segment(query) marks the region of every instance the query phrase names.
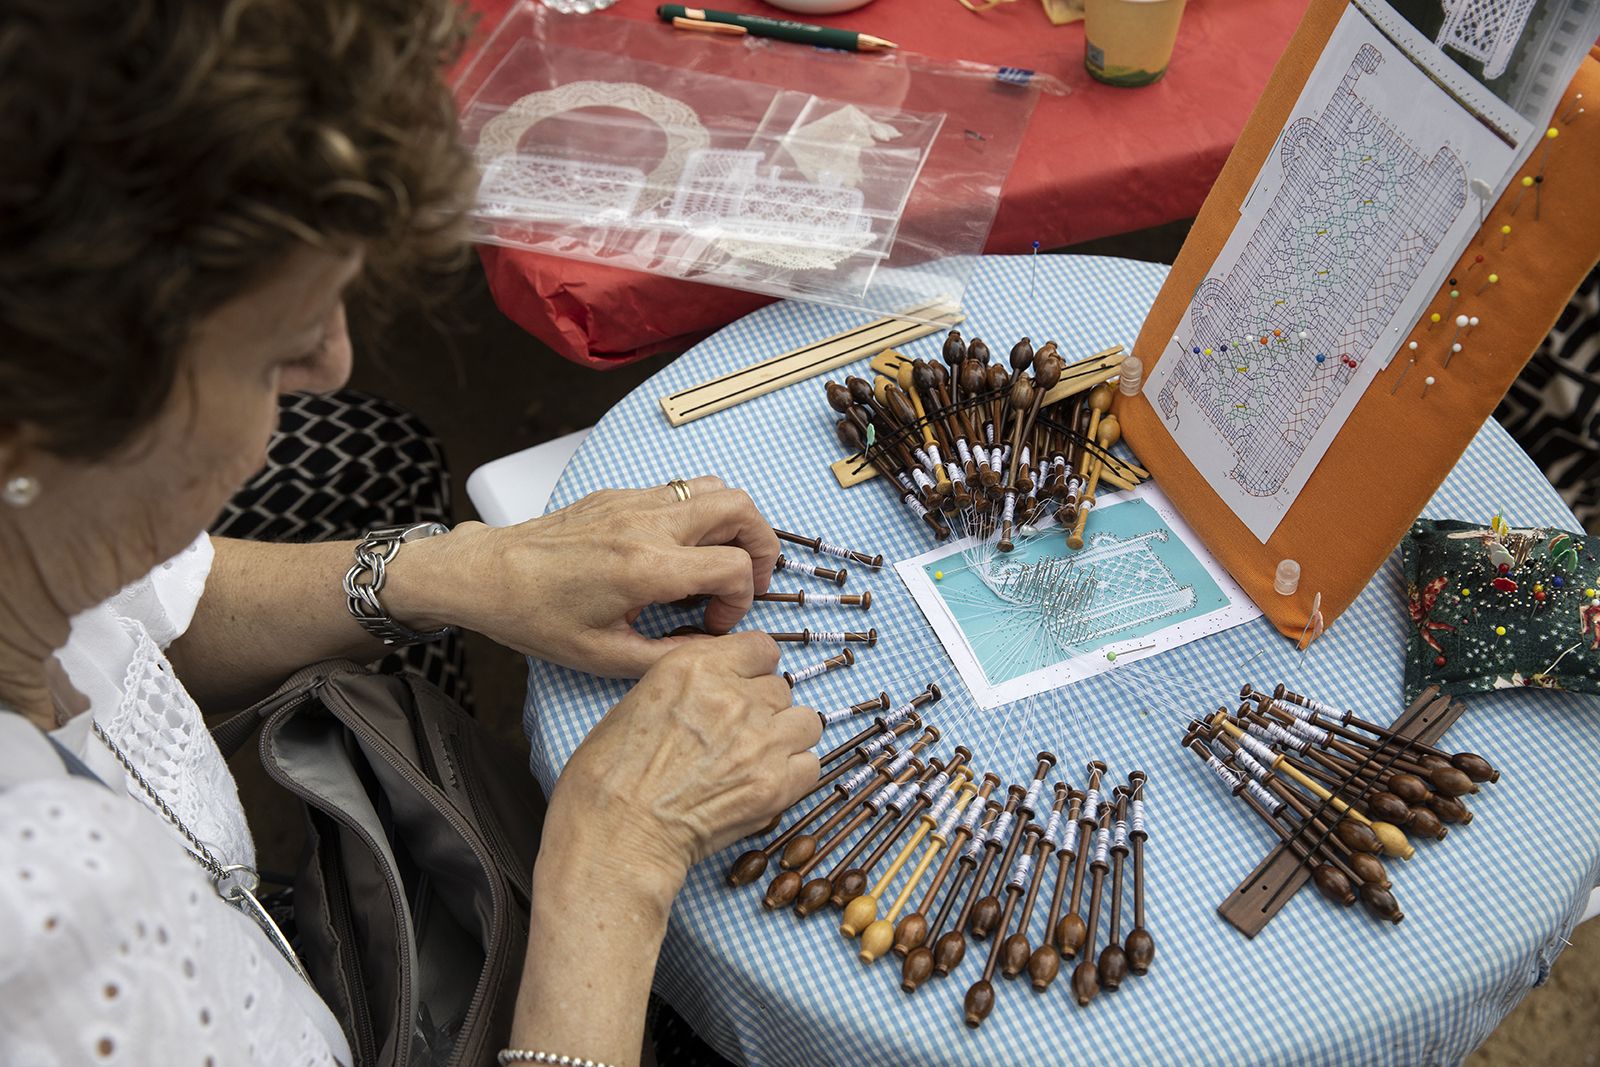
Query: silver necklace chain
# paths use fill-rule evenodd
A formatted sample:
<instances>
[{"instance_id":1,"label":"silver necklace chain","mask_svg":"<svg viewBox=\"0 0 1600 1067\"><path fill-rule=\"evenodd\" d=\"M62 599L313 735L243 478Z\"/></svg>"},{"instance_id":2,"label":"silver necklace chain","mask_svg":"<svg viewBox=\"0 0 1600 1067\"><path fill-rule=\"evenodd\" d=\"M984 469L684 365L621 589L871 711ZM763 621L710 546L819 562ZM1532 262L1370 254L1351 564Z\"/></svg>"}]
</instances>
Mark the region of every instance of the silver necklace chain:
<instances>
[{"instance_id":1,"label":"silver necklace chain","mask_svg":"<svg viewBox=\"0 0 1600 1067\"><path fill-rule=\"evenodd\" d=\"M178 816L98 722L91 719L93 731L166 820L184 838L186 853L209 874L218 896L254 921L303 981L313 983L285 935L254 893L260 882L257 872L247 865L224 865Z\"/></svg>"}]
</instances>

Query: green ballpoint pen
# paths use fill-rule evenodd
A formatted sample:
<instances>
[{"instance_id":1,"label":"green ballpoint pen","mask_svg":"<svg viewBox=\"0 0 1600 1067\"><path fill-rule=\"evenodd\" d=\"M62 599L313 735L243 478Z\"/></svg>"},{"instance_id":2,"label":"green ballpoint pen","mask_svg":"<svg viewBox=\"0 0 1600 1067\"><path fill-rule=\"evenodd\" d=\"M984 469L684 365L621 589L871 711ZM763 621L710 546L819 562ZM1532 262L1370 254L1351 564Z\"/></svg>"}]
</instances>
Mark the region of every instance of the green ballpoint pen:
<instances>
[{"instance_id":1,"label":"green ballpoint pen","mask_svg":"<svg viewBox=\"0 0 1600 1067\"><path fill-rule=\"evenodd\" d=\"M739 27L751 35L772 38L789 42L853 51L880 51L896 48L896 43L871 35L853 31L760 16L703 9L674 4L663 4L656 8L658 17L664 22L681 26L686 22L700 22Z\"/></svg>"}]
</instances>

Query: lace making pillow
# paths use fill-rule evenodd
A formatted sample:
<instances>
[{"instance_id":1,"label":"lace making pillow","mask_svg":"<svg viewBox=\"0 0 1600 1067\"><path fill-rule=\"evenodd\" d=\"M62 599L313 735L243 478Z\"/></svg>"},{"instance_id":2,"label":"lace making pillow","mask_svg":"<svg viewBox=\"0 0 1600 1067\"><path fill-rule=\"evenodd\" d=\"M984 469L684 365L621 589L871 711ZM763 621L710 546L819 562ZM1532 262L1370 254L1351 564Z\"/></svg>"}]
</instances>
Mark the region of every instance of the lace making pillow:
<instances>
[{"instance_id":1,"label":"lace making pillow","mask_svg":"<svg viewBox=\"0 0 1600 1067\"><path fill-rule=\"evenodd\" d=\"M1498 517L1489 527L1450 520L1418 520L1401 544L1411 626L1406 673L1406 699L1411 701L1428 685L1437 684L1444 693L1458 694L1524 686L1600 693L1600 538L1546 529L1512 529Z\"/></svg>"}]
</instances>

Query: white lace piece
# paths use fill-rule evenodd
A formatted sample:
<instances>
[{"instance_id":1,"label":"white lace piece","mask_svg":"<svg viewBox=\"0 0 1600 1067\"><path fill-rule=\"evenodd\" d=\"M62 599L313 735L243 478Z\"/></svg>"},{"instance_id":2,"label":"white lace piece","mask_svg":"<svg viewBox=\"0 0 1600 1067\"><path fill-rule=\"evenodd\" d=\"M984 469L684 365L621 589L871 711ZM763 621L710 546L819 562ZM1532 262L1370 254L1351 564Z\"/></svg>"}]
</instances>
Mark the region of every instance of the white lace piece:
<instances>
[{"instance_id":1,"label":"white lace piece","mask_svg":"<svg viewBox=\"0 0 1600 1067\"><path fill-rule=\"evenodd\" d=\"M623 221L631 215L645 187L646 175L638 168L555 158L527 153L508 153L497 158L486 168L478 193L477 212L488 219L547 219L572 221L594 226Z\"/></svg>"},{"instance_id":2,"label":"white lace piece","mask_svg":"<svg viewBox=\"0 0 1600 1067\"><path fill-rule=\"evenodd\" d=\"M856 188L862 181L861 152L883 141L893 140L901 136L900 129L874 119L855 105L845 105L814 121L797 128L783 138L781 143L802 173L812 182Z\"/></svg>"}]
</instances>

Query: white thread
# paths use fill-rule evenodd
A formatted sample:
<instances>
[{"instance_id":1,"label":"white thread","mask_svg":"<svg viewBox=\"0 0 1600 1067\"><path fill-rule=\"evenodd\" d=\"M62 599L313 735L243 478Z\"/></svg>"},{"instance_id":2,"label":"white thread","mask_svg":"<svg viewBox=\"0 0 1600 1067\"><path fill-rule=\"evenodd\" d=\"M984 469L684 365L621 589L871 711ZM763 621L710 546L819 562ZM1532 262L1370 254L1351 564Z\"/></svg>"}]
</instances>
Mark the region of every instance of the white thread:
<instances>
[{"instance_id":1,"label":"white thread","mask_svg":"<svg viewBox=\"0 0 1600 1067\"><path fill-rule=\"evenodd\" d=\"M939 468L943 466L943 460L938 445L935 443L931 442L926 445L926 450L930 463L931 468Z\"/></svg>"},{"instance_id":2,"label":"white thread","mask_svg":"<svg viewBox=\"0 0 1600 1067\"><path fill-rule=\"evenodd\" d=\"M1090 788L1084 800L1079 819L1080 823L1091 823L1096 822L1101 801L1100 793L1098 788Z\"/></svg>"},{"instance_id":3,"label":"white thread","mask_svg":"<svg viewBox=\"0 0 1600 1067\"><path fill-rule=\"evenodd\" d=\"M1276 816L1283 807L1284 802L1268 790L1259 782L1252 778L1244 781L1245 790L1273 815Z\"/></svg>"},{"instance_id":4,"label":"white thread","mask_svg":"<svg viewBox=\"0 0 1600 1067\"><path fill-rule=\"evenodd\" d=\"M1131 810L1132 834L1141 837L1147 837L1144 819L1144 800L1137 798L1132 801Z\"/></svg>"},{"instance_id":5,"label":"white thread","mask_svg":"<svg viewBox=\"0 0 1600 1067\"><path fill-rule=\"evenodd\" d=\"M1003 811L989 829L988 840L1003 846L1010 834L1011 827L1015 819L1015 814L1011 811Z\"/></svg>"},{"instance_id":6,"label":"white thread","mask_svg":"<svg viewBox=\"0 0 1600 1067\"><path fill-rule=\"evenodd\" d=\"M1266 768L1248 751L1242 747L1234 753L1234 762L1239 768L1247 773L1254 779L1265 779L1268 772Z\"/></svg>"},{"instance_id":7,"label":"white thread","mask_svg":"<svg viewBox=\"0 0 1600 1067\"><path fill-rule=\"evenodd\" d=\"M977 828L986 806L975 798L969 805L962 817L960 823L960 828L964 830L973 838L978 838Z\"/></svg>"},{"instance_id":8,"label":"white thread","mask_svg":"<svg viewBox=\"0 0 1600 1067\"><path fill-rule=\"evenodd\" d=\"M790 672L795 684L818 677L829 669L828 662L822 661L806 667L797 672Z\"/></svg>"},{"instance_id":9,"label":"white thread","mask_svg":"<svg viewBox=\"0 0 1600 1067\"><path fill-rule=\"evenodd\" d=\"M988 451L983 444L976 444L972 446L972 453L977 464L987 469L990 466L989 461Z\"/></svg>"},{"instance_id":10,"label":"white thread","mask_svg":"<svg viewBox=\"0 0 1600 1067\"><path fill-rule=\"evenodd\" d=\"M889 726L894 726L907 719L916 711L916 705L911 701L895 709L884 720Z\"/></svg>"},{"instance_id":11,"label":"white thread","mask_svg":"<svg viewBox=\"0 0 1600 1067\"><path fill-rule=\"evenodd\" d=\"M820 717L825 728L836 724L854 716L849 707L820 713Z\"/></svg>"},{"instance_id":12,"label":"white thread","mask_svg":"<svg viewBox=\"0 0 1600 1067\"><path fill-rule=\"evenodd\" d=\"M1240 778L1213 755L1207 757L1207 764L1232 792L1240 786Z\"/></svg>"},{"instance_id":13,"label":"white thread","mask_svg":"<svg viewBox=\"0 0 1600 1067\"><path fill-rule=\"evenodd\" d=\"M807 593L805 601L806 606L841 606L843 594L829 593Z\"/></svg>"},{"instance_id":14,"label":"white thread","mask_svg":"<svg viewBox=\"0 0 1600 1067\"><path fill-rule=\"evenodd\" d=\"M821 553L837 557L849 559L852 555L848 549L830 543L819 538L817 551Z\"/></svg>"},{"instance_id":15,"label":"white thread","mask_svg":"<svg viewBox=\"0 0 1600 1067\"><path fill-rule=\"evenodd\" d=\"M1009 523L1013 521L1015 505L1015 495L1014 491L1008 491L1005 496L1002 514L1002 522Z\"/></svg>"},{"instance_id":16,"label":"white thread","mask_svg":"<svg viewBox=\"0 0 1600 1067\"><path fill-rule=\"evenodd\" d=\"M874 736L857 746L856 752L865 760L869 761L895 740L896 736L892 731L887 730Z\"/></svg>"},{"instance_id":17,"label":"white thread","mask_svg":"<svg viewBox=\"0 0 1600 1067\"><path fill-rule=\"evenodd\" d=\"M886 807L898 812L898 796L904 785L900 783L890 782L867 800L867 806L876 812ZM906 786L913 783L905 783Z\"/></svg>"},{"instance_id":18,"label":"white thread","mask_svg":"<svg viewBox=\"0 0 1600 1067\"><path fill-rule=\"evenodd\" d=\"M963 466L973 461L972 452L965 438L962 437L957 439L957 451L960 461Z\"/></svg>"},{"instance_id":19,"label":"white thread","mask_svg":"<svg viewBox=\"0 0 1600 1067\"><path fill-rule=\"evenodd\" d=\"M1307 697L1301 697L1304 705L1316 713L1337 722L1341 725L1348 725L1353 712L1349 709L1337 709L1323 702Z\"/></svg>"},{"instance_id":20,"label":"white thread","mask_svg":"<svg viewBox=\"0 0 1600 1067\"><path fill-rule=\"evenodd\" d=\"M1032 867L1033 855L1030 850L1024 849L1019 851L1008 884L1009 888L1021 890L1026 887Z\"/></svg>"},{"instance_id":21,"label":"white thread","mask_svg":"<svg viewBox=\"0 0 1600 1067\"><path fill-rule=\"evenodd\" d=\"M995 442L995 426L993 422L985 422L984 431L986 443L992 448Z\"/></svg>"},{"instance_id":22,"label":"white thread","mask_svg":"<svg viewBox=\"0 0 1600 1067\"><path fill-rule=\"evenodd\" d=\"M911 473L914 480L919 489L924 491L931 490L934 486L932 479L920 469L913 469Z\"/></svg>"},{"instance_id":23,"label":"white thread","mask_svg":"<svg viewBox=\"0 0 1600 1067\"><path fill-rule=\"evenodd\" d=\"M810 639L811 643L830 644L842 644L847 642L846 631L810 631Z\"/></svg>"},{"instance_id":24,"label":"white thread","mask_svg":"<svg viewBox=\"0 0 1600 1067\"><path fill-rule=\"evenodd\" d=\"M1111 827L1102 827L1097 835L1092 861L1095 864L1103 866L1108 865L1111 834Z\"/></svg>"},{"instance_id":25,"label":"white thread","mask_svg":"<svg viewBox=\"0 0 1600 1067\"><path fill-rule=\"evenodd\" d=\"M1051 813L1045 829L1045 839L1055 851L1062 851L1065 847L1064 836L1061 831L1064 820L1063 810L1055 809Z\"/></svg>"},{"instance_id":26,"label":"white thread","mask_svg":"<svg viewBox=\"0 0 1600 1067\"><path fill-rule=\"evenodd\" d=\"M925 506L913 496L908 495L902 498L919 520L925 518L928 512Z\"/></svg>"},{"instance_id":27,"label":"white thread","mask_svg":"<svg viewBox=\"0 0 1600 1067\"><path fill-rule=\"evenodd\" d=\"M862 766L836 783L835 789L843 795L849 795L879 772L871 766Z\"/></svg>"},{"instance_id":28,"label":"white thread","mask_svg":"<svg viewBox=\"0 0 1600 1067\"><path fill-rule=\"evenodd\" d=\"M937 822L934 834L944 841L948 841L959 823L963 821L963 811L954 805L956 794L945 794L949 799L949 803L945 803L936 818ZM981 806L974 803L969 805L968 811L977 811Z\"/></svg>"},{"instance_id":29,"label":"white thread","mask_svg":"<svg viewBox=\"0 0 1600 1067\"><path fill-rule=\"evenodd\" d=\"M932 802L927 813L927 817L936 827L946 818L946 812L952 808L956 795L954 791L947 791L939 794Z\"/></svg>"},{"instance_id":30,"label":"white thread","mask_svg":"<svg viewBox=\"0 0 1600 1067\"><path fill-rule=\"evenodd\" d=\"M980 857L987 840L986 834L981 831L974 830L970 839L963 851L963 858L976 862Z\"/></svg>"},{"instance_id":31,"label":"white thread","mask_svg":"<svg viewBox=\"0 0 1600 1067\"><path fill-rule=\"evenodd\" d=\"M947 788L951 777L949 773L941 772L934 778L921 786L920 793L923 798L931 802Z\"/></svg>"},{"instance_id":32,"label":"white thread","mask_svg":"<svg viewBox=\"0 0 1600 1067\"><path fill-rule=\"evenodd\" d=\"M964 473L961 468L954 462L948 462L946 465L948 478L956 485L964 487L966 484Z\"/></svg>"},{"instance_id":33,"label":"white thread","mask_svg":"<svg viewBox=\"0 0 1600 1067\"><path fill-rule=\"evenodd\" d=\"M1030 466L1031 454L1031 447L1025 444L1021 449L1019 467L1026 467Z\"/></svg>"},{"instance_id":34,"label":"white thread","mask_svg":"<svg viewBox=\"0 0 1600 1067\"><path fill-rule=\"evenodd\" d=\"M1037 801L1043 785L1043 779L1034 779L1021 805L1021 809L1031 814L1037 813Z\"/></svg>"},{"instance_id":35,"label":"white thread","mask_svg":"<svg viewBox=\"0 0 1600 1067\"><path fill-rule=\"evenodd\" d=\"M1312 743L1325 747L1330 743L1331 735L1327 730L1320 728L1305 720L1294 719L1290 729Z\"/></svg>"},{"instance_id":36,"label":"white thread","mask_svg":"<svg viewBox=\"0 0 1600 1067\"><path fill-rule=\"evenodd\" d=\"M892 779L898 777L911 762L914 757L912 749L908 748L904 751L899 753L884 770L888 777Z\"/></svg>"}]
</instances>

